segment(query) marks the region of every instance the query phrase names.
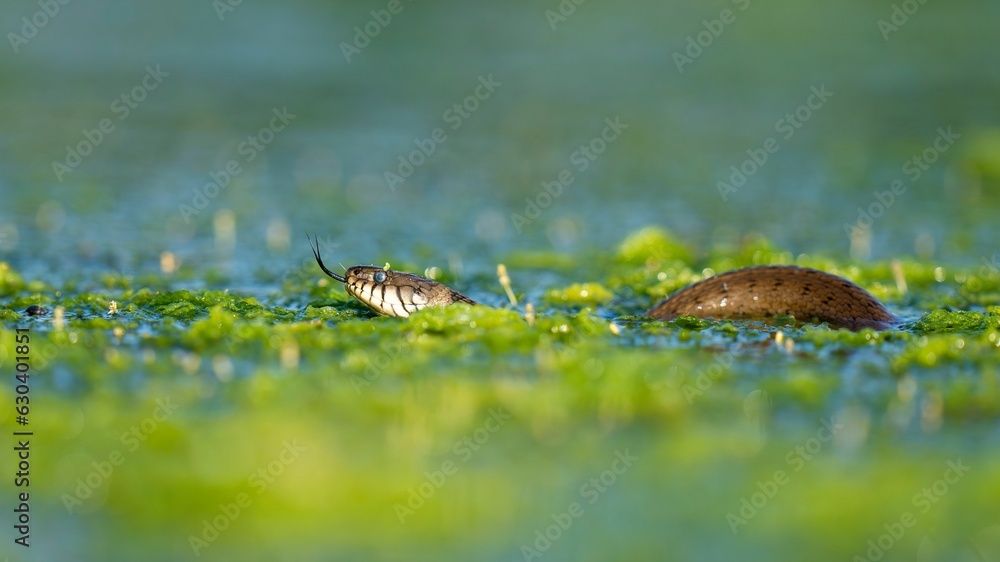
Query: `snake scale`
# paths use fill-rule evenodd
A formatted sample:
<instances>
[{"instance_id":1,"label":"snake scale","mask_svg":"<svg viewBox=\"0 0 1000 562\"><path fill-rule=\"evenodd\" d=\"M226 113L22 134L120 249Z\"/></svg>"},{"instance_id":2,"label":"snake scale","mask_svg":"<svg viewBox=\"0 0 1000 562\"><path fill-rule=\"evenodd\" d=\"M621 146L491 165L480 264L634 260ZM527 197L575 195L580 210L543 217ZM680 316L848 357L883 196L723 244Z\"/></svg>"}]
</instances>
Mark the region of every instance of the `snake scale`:
<instances>
[{"instance_id":1,"label":"snake scale","mask_svg":"<svg viewBox=\"0 0 1000 562\"><path fill-rule=\"evenodd\" d=\"M794 266L756 266L725 272L687 286L668 297L648 311L647 315L660 320L670 320L683 316L719 319L764 319L780 315L790 315L800 320L824 322L833 327L857 331L863 328L888 329L902 321L867 291L846 279L818 270ZM392 316L405 317L422 308L446 306L457 303L477 304L474 300L436 281L412 274L374 266L355 266L347 268L343 277L331 271L323 263L317 242L311 246L316 262L328 276L344 284L347 292L377 313Z\"/></svg>"}]
</instances>

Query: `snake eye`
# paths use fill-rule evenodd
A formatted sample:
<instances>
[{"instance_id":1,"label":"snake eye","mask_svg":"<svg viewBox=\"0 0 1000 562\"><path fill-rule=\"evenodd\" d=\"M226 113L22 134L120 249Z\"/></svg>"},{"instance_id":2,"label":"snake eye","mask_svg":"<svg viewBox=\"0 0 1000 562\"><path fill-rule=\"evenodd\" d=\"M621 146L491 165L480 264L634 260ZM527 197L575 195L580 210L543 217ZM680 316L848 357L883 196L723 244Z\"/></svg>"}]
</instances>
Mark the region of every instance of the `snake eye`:
<instances>
[{"instance_id":1,"label":"snake eye","mask_svg":"<svg viewBox=\"0 0 1000 562\"><path fill-rule=\"evenodd\" d=\"M382 283L386 281L387 276L385 272L383 271L377 271L374 275L373 277L374 281L378 283Z\"/></svg>"}]
</instances>

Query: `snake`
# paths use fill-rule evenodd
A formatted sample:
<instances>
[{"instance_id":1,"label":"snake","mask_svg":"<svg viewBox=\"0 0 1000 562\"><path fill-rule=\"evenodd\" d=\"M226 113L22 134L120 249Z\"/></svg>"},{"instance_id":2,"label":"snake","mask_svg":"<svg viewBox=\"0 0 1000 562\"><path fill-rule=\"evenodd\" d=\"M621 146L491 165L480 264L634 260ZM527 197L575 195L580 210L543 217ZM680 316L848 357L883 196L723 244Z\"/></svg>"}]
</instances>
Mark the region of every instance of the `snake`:
<instances>
[{"instance_id":1,"label":"snake","mask_svg":"<svg viewBox=\"0 0 1000 562\"><path fill-rule=\"evenodd\" d=\"M844 328L853 331L869 328L885 331L903 322L890 312L879 300L857 284L836 275L810 268L788 265L768 265L742 268L721 273L691 284L670 295L646 312L647 316L667 322L685 316L719 320L738 319L766 319L781 315L793 317L798 320L826 323L832 328ZM406 317L420 309L461 303L477 305L476 301L436 281L410 273L396 271L383 267L358 265L346 269L344 275L338 275L327 268L322 259L317 241L311 248L316 261L325 274L344 285L347 292L376 313L389 316Z\"/></svg>"},{"instance_id":2,"label":"snake","mask_svg":"<svg viewBox=\"0 0 1000 562\"><path fill-rule=\"evenodd\" d=\"M389 316L406 317L418 310L430 307L439 307L459 303L478 305L476 301L436 281L410 273L397 271L384 267L358 265L347 268L343 276L328 269L321 258L318 241L310 246L316 261L326 275L343 284L348 293L376 313Z\"/></svg>"},{"instance_id":3,"label":"snake","mask_svg":"<svg viewBox=\"0 0 1000 562\"><path fill-rule=\"evenodd\" d=\"M837 328L845 328L855 331L865 328L884 330L900 324L902 320L889 312L879 300L857 284L838 276L815 269L786 265L749 267L725 272L686 286L665 299L648 311L649 316L662 320L672 320L682 316L721 319L753 319L789 315L801 320L816 320Z\"/></svg>"}]
</instances>

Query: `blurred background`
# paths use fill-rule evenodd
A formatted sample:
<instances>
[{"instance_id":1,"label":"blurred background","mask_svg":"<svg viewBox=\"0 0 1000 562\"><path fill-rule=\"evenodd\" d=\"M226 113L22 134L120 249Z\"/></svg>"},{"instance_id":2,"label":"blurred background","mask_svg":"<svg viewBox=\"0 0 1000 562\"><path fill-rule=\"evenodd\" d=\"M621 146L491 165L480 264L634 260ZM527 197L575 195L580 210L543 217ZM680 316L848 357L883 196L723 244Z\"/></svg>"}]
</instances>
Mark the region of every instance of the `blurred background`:
<instances>
[{"instance_id":1,"label":"blurred background","mask_svg":"<svg viewBox=\"0 0 1000 562\"><path fill-rule=\"evenodd\" d=\"M153 2L6 2L0 10L0 117L0 256L26 279L87 288L181 269L170 289L226 288L243 295L274 295L288 271L312 265L304 233L318 233L330 264L384 263L442 267L449 278L491 279L496 263L522 251L573 257L558 283L584 281L588 252L615 249L626 236L650 224L669 230L698 257L757 232L794 255L816 254L865 263L905 258L974 269L995 254L1000 203L999 4L990 0L864 1L556 2L237 0ZM780 506L749 535L732 533L726 515L817 429L820 417L848 402L816 404L817 384L798 380L790 391L805 411L792 435L752 472L738 472L729 461L756 455L757 423L712 428L711 410L695 429L664 438L658 424L688 420L674 411L616 427L616 445L608 445L606 419L579 428L537 403L536 427L512 431L457 488L460 499L431 506L422 523L400 527L391 508L447 459L450 443L484 425L489 411L469 381L404 392L336 413L309 399L327 390L339 406L353 404L354 390L341 379L334 390L304 384L283 398L271 374L236 391L216 390L211 405L158 437L136 464L157 466L155 478L124 472L109 497L80 515L65 511L60 492L75 481L40 440L37 461L54 484L39 507L38 549L14 551L8 529L2 551L11 560L194 559L187 537L222 503L234 501L252 470L275 462L288 435L303 435L317 453L253 517L199 557L206 559L533 559L520 550L576 497L577 485L611 467L616 451L646 446L641 467L561 549L539 553L547 559L713 559L771 552L853 555L868 547L861 538L899 514L898 502L860 522L849 506L815 508L902 478L890 493L905 506L912 491L944 474L944 443L962 442L956 456L997 439L993 421L955 439L873 452L815 468L817 481L799 489L811 503ZM52 398L51 430L75 437L89 419L82 466L106 459L123 429L154 414L159 393L144 391L128 415L101 410L104 400L119 407L133 395L96 390L74 411L71 391ZM137 350L114 384L131 390L179 370L186 356L148 360ZM951 530L993 524L982 502ZM236 360L216 370L249 380L259 369ZM761 378L718 399L738 407ZM551 276L521 272L520 290L533 291ZM293 433L278 413L306 405ZM519 382L489 395L529 400ZM761 377L783 374L784 364L746 367ZM398 444L397 453L368 451L374 437ZM896 471L916 462L906 455L935 457L903 478ZM911 560L920 539L912 535L895 559ZM976 492L970 481L967 498L999 497L996 486ZM692 509L650 518L675 500ZM800 521L812 534L786 535L788 521ZM267 412L256 416L230 412L233 403ZM190 450L179 459L170 447L191 437ZM888 358L867 356L855 362L885 366ZM851 463L865 465L859 480L849 479ZM977 465L982 484L996 462ZM852 538L824 533L842 523ZM522 509L551 484L532 513ZM383 434L380 424L386 411L395 424ZM768 145L767 161L747 163ZM748 178L735 187L733 165ZM595 387L595 402L615 388ZM423 408L446 411L431 422ZM687 361L702 368L711 357Z\"/></svg>"},{"instance_id":2,"label":"blurred background","mask_svg":"<svg viewBox=\"0 0 1000 562\"><path fill-rule=\"evenodd\" d=\"M383 31L370 12L387 8L378 2L172 2L168 6L105 1L66 4L30 39L6 49L0 63L4 120L0 168L2 250L11 260L49 269L85 268L92 258L118 268L157 267L155 256L168 249L185 261L215 261L213 219L223 209L231 212L238 266L279 268L305 255L304 231L338 240L337 258L347 264L410 256L421 247L436 255L498 255L513 249L607 247L641 225L665 225L697 249L746 231L760 231L794 252L822 251L847 257L852 248L845 230L898 178L908 189L875 223L854 257L883 259L922 252L971 264L993 247L1000 137L994 94L1000 68L990 62L997 46L991 35L1000 7L988 1L922 5L896 32L877 23L893 24L893 3L631 3L465 5L451 2L405 2ZM771 136L781 148L724 202L716 186ZM565 169L575 180L540 217L517 230L513 218ZM438 127L448 137L393 191L385 178ZM602 133L606 118L619 118L628 128L581 172L572 155ZM186 217L181 209L233 159L242 170L218 196ZM914 181L902 166L931 147L943 126L961 137ZM806 103L814 86L833 93L787 140L775 124ZM115 128L70 170L54 171L104 118ZM241 143L268 126L276 107L296 116L260 150L240 150ZM3 29L23 37L37 5L7 5L0 15ZM481 101L473 99L481 76L500 83ZM142 91L148 66L163 71L153 90ZM343 47L366 41L365 25L379 34L356 53ZM734 23L710 26L728 8ZM142 101L121 101L135 90Z\"/></svg>"}]
</instances>

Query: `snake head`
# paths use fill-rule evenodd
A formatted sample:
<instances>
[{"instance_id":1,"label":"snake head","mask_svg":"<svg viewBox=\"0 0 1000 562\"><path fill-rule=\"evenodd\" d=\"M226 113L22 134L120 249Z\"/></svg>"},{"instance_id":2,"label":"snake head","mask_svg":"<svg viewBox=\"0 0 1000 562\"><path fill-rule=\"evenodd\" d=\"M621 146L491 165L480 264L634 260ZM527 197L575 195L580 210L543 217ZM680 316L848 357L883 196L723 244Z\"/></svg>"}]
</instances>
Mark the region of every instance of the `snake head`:
<instances>
[{"instance_id":1,"label":"snake head","mask_svg":"<svg viewBox=\"0 0 1000 562\"><path fill-rule=\"evenodd\" d=\"M345 284L347 292L377 313L397 317L407 317L417 310L427 307L444 306L455 303L477 304L476 302L440 283L414 274L392 270L385 267L359 265L348 268L343 276L333 273L323 263L317 243L312 249L317 262L325 273L332 278Z\"/></svg>"},{"instance_id":2,"label":"snake head","mask_svg":"<svg viewBox=\"0 0 1000 562\"><path fill-rule=\"evenodd\" d=\"M347 292L379 314L401 317L407 317L413 312L427 306L435 306L451 303L437 301L433 297L439 287L444 287L432 280L404 272L400 272L375 266L363 266L359 265L348 268L345 274L346 279L345 286Z\"/></svg>"},{"instance_id":3,"label":"snake head","mask_svg":"<svg viewBox=\"0 0 1000 562\"><path fill-rule=\"evenodd\" d=\"M399 317L407 317L412 313L423 308L445 306L456 303L478 304L476 302L440 283L411 273L402 272L375 266L354 266L347 269L345 285L347 292L377 313Z\"/></svg>"}]
</instances>

